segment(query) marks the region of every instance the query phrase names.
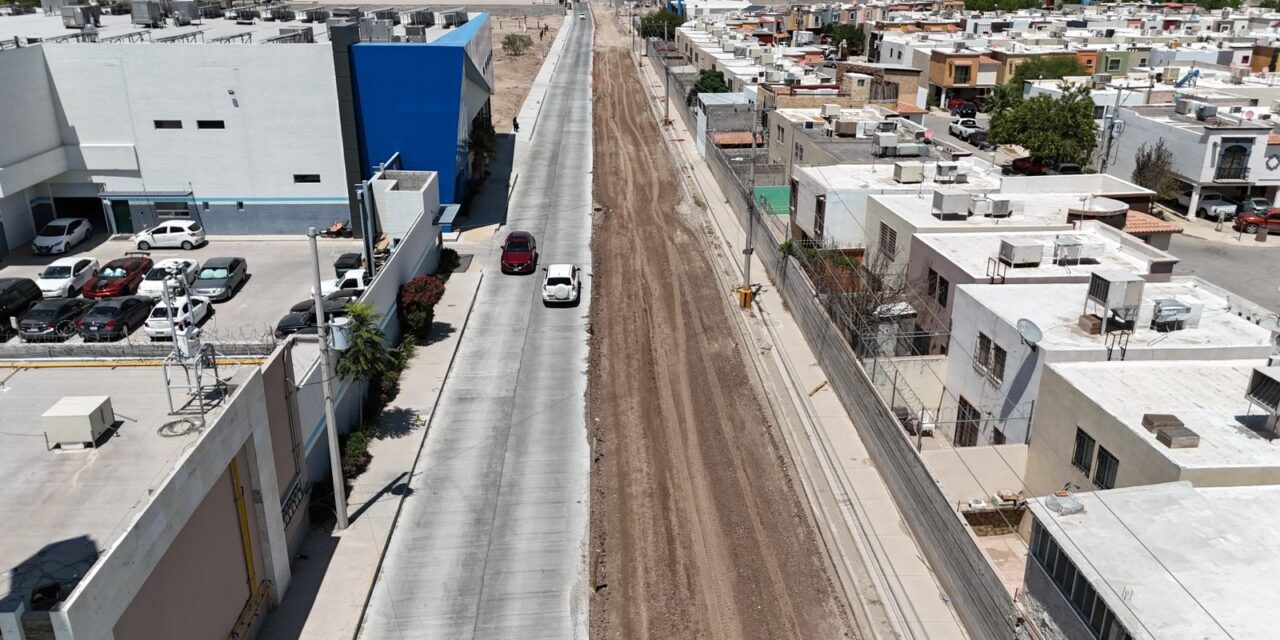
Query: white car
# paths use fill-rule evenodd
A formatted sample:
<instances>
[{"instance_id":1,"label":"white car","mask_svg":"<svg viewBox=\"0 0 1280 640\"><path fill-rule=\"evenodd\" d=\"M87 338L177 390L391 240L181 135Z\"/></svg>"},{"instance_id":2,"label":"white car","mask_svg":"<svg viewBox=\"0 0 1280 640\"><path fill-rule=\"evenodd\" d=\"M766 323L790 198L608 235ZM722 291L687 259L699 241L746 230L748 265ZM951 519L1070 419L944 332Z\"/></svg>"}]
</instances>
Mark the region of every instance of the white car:
<instances>
[{"instance_id":1,"label":"white car","mask_svg":"<svg viewBox=\"0 0 1280 640\"><path fill-rule=\"evenodd\" d=\"M144 324L144 331L151 340L156 340L173 337L175 327L180 331L184 331L189 327L198 325L211 314L211 304L208 298L198 297L179 297L171 300L171 311L162 303L155 306ZM172 313L172 324L169 320Z\"/></svg>"},{"instance_id":2,"label":"white car","mask_svg":"<svg viewBox=\"0 0 1280 640\"><path fill-rule=\"evenodd\" d=\"M59 218L51 221L42 228L33 241L31 247L32 252L38 254L55 254L64 253L77 244L87 239L91 232L91 226L88 220L83 218Z\"/></svg>"},{"instance_id":3,"label":"white car","mask_svg":"<svg viewBox=\"0 0 1280 640\"><path fill-rule=\"evenodd\" d=\"M1238 202L1219 193L1210 191L1203 191L1198 202L1196 212L1188 211L1189 215L1216 220L1219 216L1224 220L1230 220L1238 210ZM1192 191L1187 190L1178 195L1177 202L1186 208L1190 206Z\"/></svg>"},{"instance_id":4,"label":"white car","mask_svg":"<svg viewBox=\"0 0 1280 640\"><path fill-rule=\"evenodd\" d=\"M100 263L96 259L83 257L68 257L58 259L49 264L40 274L36 283L41 291L44 298L67 297L75 297L81 289L96 273Z\"/></svg>"},{"instance_id":5,"label":"white car","mask_svg":"<svg viewBox=\"0 0 1280 640\"><path fill-rule=\"evenodd\" d=\"M154 248L181 248L185 250L189 250L204 243L206 239L204 230L199 223L191 220L174 220L161 223L154 227L135 234L133 240L139 250L144 251Z\"/></svg>"},{"instance_id":6,"label":"white car","mask_svg":"<svg viewBox=\"0 0 1280 640\"><path fill-rule=\"evenodd\" d=\"M552 264L545 268L546 275L544 279L542 295L544 304L574 304L578 302L580 293L580 269L572 264Z\"/></svg>"},{"instance_id":7,"label":"white car","mask_svg":"<svg viewBox=\"0 0 1280 640\"><path fill-rule=\"evenodd\" d=\"M188 286L194 282L199 271L200 264L197 260L175 258L158 261L146 275L137 290L137 294L157 300L163 299L164 285L167 281L171 295L180 295L183 289L184 283Z\"/></svg>"},{"instance_id":8,"label":"white car","mask_svg":"<svg viewBox=\"0 0 1280 640\"><path fill-rule=\"evenodd\" d=\"M321 292L322 296L327 296L341 290L353 290L362 291L366 289L371 282L371 278L364 269L354 269L347 272L340 278L321 281Z\"/></svg>"}]
</instances>

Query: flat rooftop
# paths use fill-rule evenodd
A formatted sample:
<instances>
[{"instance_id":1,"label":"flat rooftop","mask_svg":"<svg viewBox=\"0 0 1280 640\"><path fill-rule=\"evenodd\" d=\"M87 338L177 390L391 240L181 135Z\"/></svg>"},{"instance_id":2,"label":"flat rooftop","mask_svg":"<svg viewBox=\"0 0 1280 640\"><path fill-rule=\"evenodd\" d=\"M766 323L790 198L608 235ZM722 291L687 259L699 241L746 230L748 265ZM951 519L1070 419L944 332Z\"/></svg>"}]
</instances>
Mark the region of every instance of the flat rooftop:
<instances>
[{"instance_id":1,"label":"flat rooftop","mask_svg":"<svg viewBox=\"0 0 1280 640\"><path fill-rule=\"evenodd\" d=\"M1194 351L1243 347L1247 352L1233 357L1264 357L1271 352L1271 331L1236 315L1230 302L1193 277L1175 277L1166 283L1146 283L1143 288L1141 310L1128 344L1126 358L1132 360L1177 359L1180 352L1187 358L1195 358ZM1011 327L1018 319L1026 318L1036 323L1043 335L1037 346L1045 350L1105 350L1106 335L1089 335L1077 326L1079 317L1084 311L1088 283L1068 284L1005 285L966 284L959 288ZM1149 318L1155 299L1173 298L1192 306L1204 305L1198 326L1168 332L1155 331L1142 319Z\"/></svg>"},{"instance_id":2,"label":"flat rooftop","mask_svg":"<svg viewBox=\"0 0 1280 640\"><path fill-rule=\"evenodd\" d=\"M1153 121L1163 123L1187 131L1195 133L1202 133L1207 129L1211 130L1224 129L1250 129L1262 132L1270 130L1270 124L1243 120L1227 116L1224 109L1219 109L1218 116L1204 120L1198 120L1193 113L1187 114L1181 114L1177 113L1173 104L1160 104L1156 105L1133 106L1121 107L1121 110L1128 110Z\"/></svg>"},{"instance_id":3,"label":"flat rooftop","mask_svg":"<svg viewBox=\"0 0 1280 640\"><path fill-rule=\"evenodd\" d=\"M1265 417L1244 398L1253 369L1267 365L1264 359L1255 360L1052 363L1047 364L1069 384L1150 444L1151 448L1183 469L1259 466L1280 467L1280 440L1270 438L1264 426ZM1158 442L1155 436L1142 426L1142 416L1148 413L1173 414L1201 438L1198 447L1172 449Z\"/></svg>"},{"instance_id":4,"label":"flat rooftop","mask_svg":"<svg viewBox=\"0 0 1280 640\"><path fill-rule=\"evenodd\" d=\"M236 39L229 42L238 43L258 43L281 34L281 28L311 27L316 43L329 42L328 29L325 23L305 23L300 19L302 11L323 6L329 8L344 5L289 4L298 17L287 21L267 21L258 19L249 24L242 24L233 19L219 18L205 18L195 24L178 27L169 22L163 27L154 29L132 25L132 15L102 15L97 34L99 40L132 34L134 39L124 39L119 41L155 42L169 38L191 37L191 42L213 44L216 39L245 35L244 39ZM81 30L64 28L60 14L45 15L37 13L14 16L0 16L0 41L34 38L43 40L78 34ZM444 29L438 24L426 29L425 42L431 42L458 29ZM384 5L404 11L423 8L423 6L395 5ZM404 25L396 25L393 32L403 40L405 34ZM470 18L478 17L480 13L469 13Z\"/></svg>"},{"instance_id":5,"label":"flat rooftop","mask_svg":"<svg viewBox=\"0 0 1280 640\"><path fill-rule=\"evenodd\" d=\"M974 233L922 233L915 236L917 241L930 248L974 279L986 278L990 259L998 256L1003 242L1008 242L1018 247L1041 246L1041 259L1038 265L1010 266L1005 272L1007 278L1022 280L1074 278L1086 281L1091 272L1117 269L1142 275L1150 274L1152 265L1158 263L1170 266L1178 261L1173 255L1145 244L1113 228L1094 221L1085 221L1081 228L1072 232L1048 231ZM1055 244L1064 239L1074 240L1090 248L1098 257L1094 259L1054 264Z\"/></svg>"},{"instance_id":6,"label":"flat rooftop","mask_svg":"<svg viewBox=\"0 0 1280 640\"><path fill-rule=\"evenodd\" d=\"M808 176L831 191L879 191L889 189L899 192L910 192L923 190L931 206L933 189L944 186L949 187L953 186L973 191L995 190L1000 185L1000 177L987 169L990 165L984 162L976 162L968 159L959 161L961 167L968 170L968 182L961 184L940 184L934 181L935 172L926 170L923 183L903 184L894 180L894 158L872 158L866 163L797 167L795 171ZM931 159L923 159L927 169L937 164ZM856 143L871 146L868 140L866 143Z\"/></svg>"},{"instance_id":7,"label":"flat rooftop","mask_svg":"<svg viewBox=\"0 0 1280 640\"><path fill-rule=\"evenodd\" d=\"M9 479L0 486L0 587L0 602L29 595L31 588L55 579L74 584L109 549L148 503L152 492L159 489L203 433L172 421L194 415L189 411L180 416L170 415L162 368L161 367L0 369L0 474ZM78 395L110 395L119 428L92 450L47 450L41 415L63 397ZM212 424L222 410L216 407L206 417L206 424ZM232 368L221 368L223 377L233 374ZM175 390L175 402L180 402L184 392Z\"/></svg>"},{"instance_id":8,"label":"flat rooftop","mask_svg":"<svg viewBox=\"0 0 1280 640\"><path fill-rule=\"evenodd\" d=\"M1072 193L1042 194L1016 194L1012 199L1023 204L1021 208L1008 217L998 218L971 216L954 219L941 219L934 215L932 191L926 186L918 195L880 195L871 197L917 229L981 229L986 230L1003 226L1023 230L1029 227L1046 230L1069 230L1073 227L1067 220L1067 209L1072 207L1080 194ZM954 185L972 191L980 191L972 185Z\"/></svg>"},{"instance_id":9,"label":"flat rooftop","mask_svg":"<svg viewBox=\"0 0 1280 640\"><path fill-rule=\"evenodd\" d=\"M1048 509L1041 498L1028 501L1032 512L1131 633L1163 640L1202 640L1210 638L1259 639L1274 638L1280 623L1280 612L1270 600L1280 587L1280 555L1274 552L1280 540L1280 487L1192 488L1188 482L1075 494L1085 506L1084 512L1062 517Z\"/></svg>"}]
</instances>

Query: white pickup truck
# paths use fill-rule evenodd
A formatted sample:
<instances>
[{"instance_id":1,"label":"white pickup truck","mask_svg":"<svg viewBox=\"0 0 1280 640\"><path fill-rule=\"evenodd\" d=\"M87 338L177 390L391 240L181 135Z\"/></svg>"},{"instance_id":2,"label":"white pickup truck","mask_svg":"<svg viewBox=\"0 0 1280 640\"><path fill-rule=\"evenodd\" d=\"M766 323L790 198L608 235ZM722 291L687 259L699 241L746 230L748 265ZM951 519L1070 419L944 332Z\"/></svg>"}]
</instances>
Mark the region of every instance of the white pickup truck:
<instances>
[{"instance_id":1,"label":"white pickup truck","mask_svg":"<svg viewBox=\"0 0 1280 640\"><path fill-rule=\"evenodd\" d=\"M1238 206L1237 202L1221 194L1210 191L1203 191L1194 211L1188 210L1187 214L1212 220L1230 220L1235 216ZM1185 207L1190 208L1192 191L1188 190L1178 195L1178 203Z\"/></svg>"},{"instance_id":2,"label":"white pickup truck","mask_svg":"<svg viewBox=\"0 0 1280 640\"><path fill-rule=\"evenodd\" d=\"M967 141L973 133L982 130L975 119L969 118L962 118L954 120L949 126L948 130L951 135L963 140Z\"/></svg>"}]
</instances>

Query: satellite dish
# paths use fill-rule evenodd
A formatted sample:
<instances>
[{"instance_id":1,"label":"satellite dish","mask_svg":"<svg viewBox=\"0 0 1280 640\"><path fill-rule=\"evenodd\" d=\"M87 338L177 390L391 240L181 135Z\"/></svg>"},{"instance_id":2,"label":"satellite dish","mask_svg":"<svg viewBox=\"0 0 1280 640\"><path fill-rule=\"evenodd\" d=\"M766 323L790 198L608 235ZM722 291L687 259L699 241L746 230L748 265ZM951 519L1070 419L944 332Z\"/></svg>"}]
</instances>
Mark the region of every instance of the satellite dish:
<instances>
[{"instance_id":1,"label":"satellite dish","mask_svg":"<svg viewBox=\"0 0 1280 640\"><path fill-rule=\"evenodd\" d=\"M1031 320L1023 317L1016 322L1017 329L1024 343L1030 346L1034 349L1043 336L1041 329Z\"/></svg>"}]
</instances>

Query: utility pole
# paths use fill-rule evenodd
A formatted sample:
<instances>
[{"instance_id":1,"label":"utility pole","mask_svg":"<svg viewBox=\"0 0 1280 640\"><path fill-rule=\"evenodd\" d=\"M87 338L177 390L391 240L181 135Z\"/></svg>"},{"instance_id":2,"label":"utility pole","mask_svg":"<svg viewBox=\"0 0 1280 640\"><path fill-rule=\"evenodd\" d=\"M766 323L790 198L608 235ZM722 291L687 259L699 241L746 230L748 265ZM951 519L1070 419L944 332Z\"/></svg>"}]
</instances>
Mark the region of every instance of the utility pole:
<instances>
[{"instance_id":1,"label":"utility pole","mask_svg":"<svg viewBox=\"0 0 1280 640\"><path fill-rule=\"evenodd\" d=\"M333 368L329 331L322 293L316 227L310 227L307 233L313 260L313 301L320 345L321 382L327 433L338 531L348 528L347 504L344 485L332 391Z\"/></svg>"},{"instance_id":2,"label":"utility pole","mask_svg":"<svg viewBox=\"0 0 1280 640\"><path fill-rule=\"evenodd\" d=\"M664 75L666 83L664 106L664 125L671 125L670 112L670 104L671 100L670 87L670 72L669 65L664 57L663 61L664 69Z\"/></svg>"},{"instance_id":3,"label":"utility pole","mask_svg":"<svg viewBox=\"0 0 1280 640\"><path fill-rule=\"evenodd\" d=\"M754 222L756 214L756 198L755 194L757 151L757 133L760 123L759 101L760 96L758 90L753 103L753 118L750 130L751 140L751 157L747 215L746 236L743 251L743 279L742 284L738 291L740 306L745 309L752 306L753 291L751 287L751 259L754 251L753 244Z\"/></svg>"},{"instance_id":4,"label":"utility pole","mask_svg":"<svg viewBox=\"0 0 1280 640\"><path fill-rule=\"evenodd\" d=\"M1119 109L1121 104L1122 90L1118 85L1113 85L1116 90L1116 99L1114 109L1106 127L1104 145L1099 167L1099 173L1102 174L1106 172L1113 137Z\"/></svg>"}]
</instances>

